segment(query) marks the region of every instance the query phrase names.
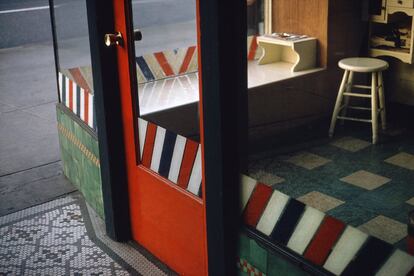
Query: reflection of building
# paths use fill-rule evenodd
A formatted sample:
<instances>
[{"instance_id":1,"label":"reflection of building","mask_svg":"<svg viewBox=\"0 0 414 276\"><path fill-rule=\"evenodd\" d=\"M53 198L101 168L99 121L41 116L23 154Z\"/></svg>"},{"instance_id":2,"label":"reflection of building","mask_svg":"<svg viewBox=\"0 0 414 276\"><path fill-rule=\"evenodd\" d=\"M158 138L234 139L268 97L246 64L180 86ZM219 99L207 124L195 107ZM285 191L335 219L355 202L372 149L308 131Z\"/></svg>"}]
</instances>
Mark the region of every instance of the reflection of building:
<instances>
[{"instance_id":1,"label":"reflection of building","mask_svg":"<svg viewBox=\"0 0 414 276\"><path fill-rule=\"evenodd\" d=\"M248 30L247 28L248 35L262 35L264 32L264 0L252 1L247 0L247 22Z\"/></svg>"},{"instance_id":2,"label":"reflection of building","mask_svg":"<svg viewBox=\"0 0 414 276\"><path fill-rule=\"evenodd\" d=\"M339 1L337 5L328 5L328 1L317 1L297 7L297 1L275 1L274 31L309 35L318 39L317 68L292 73L283 62L260 66L256 62L262 49L257 49L256 36L249 36L247 46L239 22L243 22L243 5L221 1L200 2L199 42L195 43L195 20L176 19L172 35L164 25L159 36L155 25L148 37L143 28L143 45L148 49L155 45L157 49L145 54L140 53L141 42L131 40L130 6L114 0L115 8L102 1L87 1L91 65L83 63L59 68L59 82L58 127L66 175L82 192L87 200L105 220L109 235L116 240L135 240L179 273L193 275L210 274L225 275L237 266L244 273L276 275L299 274L359 273L368 274L409 271L414 264L412 257L387 243L356 228L368 229L378 221L387 221L382 214L363 209L361 195L377 203L375 195L386 201L386 195L371 187L386 187L395 180L410 197L412 192L405 183L361 169L357 176L351 174L354 165L367 166L372 161L365 158L375 155L362 152L371 145L356 137L347 137L298 152L296 143L318 138L318 128L324 128L324 119L331 111L340 73L335 63L343 57L359 54L367 24L361 21L360 1ZM245 169L249 136L252 149L261 150L278 145L291 145L283 149L289 157L281 160L279 155L253 162L247 177ZM262 22L262 1L248 7L248 28L258 32L258 23ZM103 44L103 36L114 31L113 22L124 39L121 47L106 48ZM396 164L398 157L384 162L383 151L373 148L379 161L375 169L394 173L387 164ZM395 210L397 214L393 221L401 229L401 212ZM359 181L366 178L382 180L372 185ZM65 52L57 38L58 57ZM216 8L232 11L232 15L220 13ZM392 198L407 209L404 200ZM234 20L224 28L217 24ZM410 160L412 153L406 153L402 159ZM363 212L374 215L362 218ZM239 227L240 213L244 223ZM173 47L165 43L171 38ZM351 129L351 136L359 134ZM360 199L356 204L352 197ZM183 41L192 43L182 46Z\"/></svg>"}]
</instances>

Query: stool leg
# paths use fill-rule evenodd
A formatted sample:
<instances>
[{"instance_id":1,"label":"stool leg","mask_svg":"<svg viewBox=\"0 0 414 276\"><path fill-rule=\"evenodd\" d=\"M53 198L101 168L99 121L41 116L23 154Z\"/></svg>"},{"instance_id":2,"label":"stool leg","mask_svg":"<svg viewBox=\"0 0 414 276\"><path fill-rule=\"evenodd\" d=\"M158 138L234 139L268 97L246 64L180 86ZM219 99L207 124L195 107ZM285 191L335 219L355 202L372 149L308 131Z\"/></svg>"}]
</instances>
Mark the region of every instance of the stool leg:
<instances>
[{"instance_id":1,"label":"stool leg","mask_svg":"<svg viewBox=\"0 0 414 276\"><path fill-rule=\"evenodd\" d=\"M331 137L332 138L335 128L337 117L339 113L342 101L343 95L343 94L345 91L346 85L348 80L349 72L347 69L344 73L342 81L340 87L337 97L334 109L332 116L329 132L329 137Z\"/></svg>"},{"instance_id":2,"label":"stool leg","mask_svg":"<svg viewBox=\"0 0 414 276\"><path fill-rule=\"evenodd\" d=\"M346 87L346 91L344 92L351 92L352 87L353 83L353 78L354 72L350 71ZM341 116L345 117L347 113L347 109L349 104L350 98L350 96L344 96L344 106L341 113ZM343 125L345 121L346 120L341 120L341 124Z\"/></svg>"},{"instance_id":3,"label":"stool leg","mask_svg":"<svg viewBox=\"0 0 414 276\"><path fill-rule=\"evenodd\" d=\"M379 94L379 99L381 111L381 119L382 129L385 130L386 130L386 112L385 101L384 88L382 72L378 72L378 76Z\"/></svg>"},{"instance_id":4,"label":"stool leg","mask_svg":"<svg viewBox=\"0 0 414 276\"><path fill-rule=\"evenodd\" d=\"M378 139L378 112L377 91L377 73L373 71L372 75L371 88L371 109L372 133L373 134L372 138L373 144L376 144Z\"/></svg>"}]
</instances>

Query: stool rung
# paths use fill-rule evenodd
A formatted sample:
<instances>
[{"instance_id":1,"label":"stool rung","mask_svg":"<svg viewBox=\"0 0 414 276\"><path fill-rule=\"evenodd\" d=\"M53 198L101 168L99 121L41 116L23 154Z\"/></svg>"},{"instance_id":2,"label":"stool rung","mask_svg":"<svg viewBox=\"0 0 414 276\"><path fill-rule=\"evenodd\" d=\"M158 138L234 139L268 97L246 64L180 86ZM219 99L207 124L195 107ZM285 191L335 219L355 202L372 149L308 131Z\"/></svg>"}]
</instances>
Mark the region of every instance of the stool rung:
<instances>
[{"instance_id":1,"label":"stool rung","mask_svg":"<svg viewBox=\"0 0 414 276\"><path fill-rule=\"evenodd\" d=\"M371 86L363 85L352 85L352 87L363 89L367 89L371 90Z\"/></svg>"},{"instance_id":2,"label":"stool rung","mask_svg":"<svg viewBox=\"0 0 414 276\"><path fill-rule=\"evenodd\" d=\"M350 92L344 92L343 95L347 96L362 97L367 98L371 98L371 95L369 94L354 93Z\"/></svg>"},{"instance_id":3,"label":"stool rung","mask_svg":"<svg viewBox=\"0 0 414 276\"><path fill-rule=\"evenodd\" d=\"M349 109L360 110L370 110L372 109L367 107L353 106L348 106Z\"/></svg>"},{"instance_id":4,"label":"stool rung","mask_svg":"<svg viewBox=\"0 0 414 276\"><path fill-rule=\"evenodd\" d=\"M344 120L356 121L361 122L365 122L370 123L373 121L368 119L363 119L351 117L339 116L337 116L337 119Z\"/></svg>"}]
</instances>

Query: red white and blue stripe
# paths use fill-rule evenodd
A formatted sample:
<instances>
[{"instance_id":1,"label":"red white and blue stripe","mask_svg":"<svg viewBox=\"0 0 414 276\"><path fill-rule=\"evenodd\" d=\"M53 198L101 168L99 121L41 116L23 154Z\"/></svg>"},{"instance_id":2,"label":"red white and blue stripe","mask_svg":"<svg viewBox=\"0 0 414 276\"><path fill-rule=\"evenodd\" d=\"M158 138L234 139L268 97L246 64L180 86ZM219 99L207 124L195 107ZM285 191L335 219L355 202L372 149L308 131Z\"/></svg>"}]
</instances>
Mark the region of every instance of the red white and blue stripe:
<instances>
[{"instance_id":1,"label":"red white and blue stripe","mask_svg":"<svg viewBox=\"0 0 414 276\"><path fill-rule=\"evenodd\" d=\"M201 164L201 148L200 144L168 130L162 127L156 125L141 118L138 119L139 142L141 163L155 172L168 179L173 183L194 194L200 196L201 194L202 171Z\"/></svg>"},{"instance_id":2,"label":"red white and blue stripe","mask_svg":"<svg viewBox=\"0 0 414 276\"><path fill-rule=\"evenodd\" d=\"M94 112L94 95L89 92L90 90L86 88L80 86L73 80L60 72L59 73L59 90L61 102L63 104L73 112L77 116L90 127L96 131L96 120Z\"/></svg>"},{"instance_id":3,"label":"red white and blue stripe","mask_svg":"<svg viewBox=\"0 0 414 276\"><path fill-rule=\"evenodd\" d=\"M414 272L414 257L377 238L369 236L358 229L346 225L342 222L311 207L306 205L247 176L241 176L241 203L243 219L247 226L265 235L269 241L279 245L283 245L312 263L323 268L335 275L410 275Z\"/></svg>"}]
</instances>

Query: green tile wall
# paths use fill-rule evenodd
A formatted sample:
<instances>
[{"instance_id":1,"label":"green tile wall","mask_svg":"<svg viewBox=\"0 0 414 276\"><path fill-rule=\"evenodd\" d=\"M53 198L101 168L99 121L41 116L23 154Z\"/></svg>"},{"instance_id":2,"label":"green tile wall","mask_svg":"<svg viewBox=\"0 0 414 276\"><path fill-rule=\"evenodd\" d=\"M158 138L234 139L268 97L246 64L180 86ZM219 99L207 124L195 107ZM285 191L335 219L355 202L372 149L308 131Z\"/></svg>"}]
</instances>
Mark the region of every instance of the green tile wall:
<instances>
[{"instance_id":1,"label":"green tile wall","mask_svg":"<svg viewBox=\"0 0 414 276\"><path fill-rule=\"evenodd\" d=\"M89 157L61 131L59 131L59 136L61 155L65 175L79 190L83 195L89 204L102 218L104 217L102 187L100 173L100 167ZM99 156L98 141L72 118L62 110L64 108L57 104L57 116L58 124L73 134L76 139L99 160Z\"/></svg>"},{"instance_id":2,"label":"green tile wall","mask_svg":"<svg viewBox=\"0 0 414 276\"><path fill-rule=\"evenodd\" d=\"M300 276L311 275L306 272L302 270L297 266L293 264L286 259L280 256L269 250L265 247L259 244L253 239L250 238L246 235L240 232L239 237L239 258L246 260L252 266L264 274L269 276L276 275L287 275ZM252 275L240 268L239 275Z\"/></svg>"}]
</instances>

